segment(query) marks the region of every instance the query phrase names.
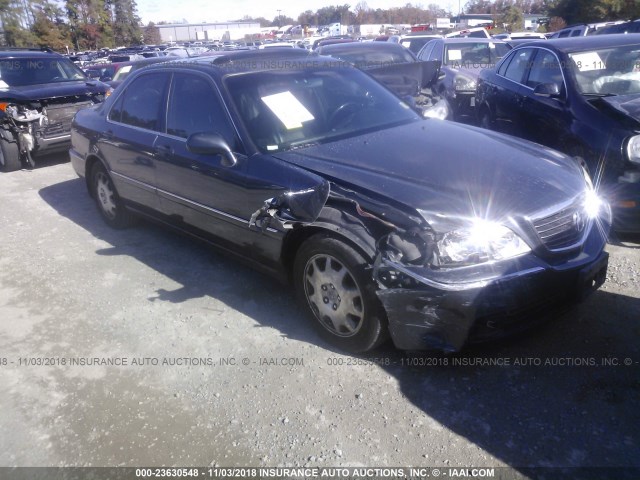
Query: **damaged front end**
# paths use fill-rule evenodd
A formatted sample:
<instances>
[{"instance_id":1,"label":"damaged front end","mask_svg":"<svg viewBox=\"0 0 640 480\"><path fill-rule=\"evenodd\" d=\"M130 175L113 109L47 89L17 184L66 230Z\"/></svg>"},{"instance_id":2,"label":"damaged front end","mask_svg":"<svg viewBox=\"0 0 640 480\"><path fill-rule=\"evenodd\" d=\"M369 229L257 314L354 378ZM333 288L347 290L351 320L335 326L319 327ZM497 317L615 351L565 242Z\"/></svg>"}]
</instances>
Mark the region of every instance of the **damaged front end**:
<instances>
[{"instance_id":1,"label":"damaged front end","mask_svg":"<svg viewBox=\"0 0 640 480\"><path fill-rule=\"evenodd\" d=\"M276 197L266 200L261 208L255 211L250 218L249 227L263 232L275 222L285 229L291 229L296 224L308 224L313 222L317 219L329 196L330 190L329 182L325 180L317 185L301 190L285 192Z\"/></svg>"},{"instance_id":2,"label":"damaged front end","mask_svg":"<svg viewBox=\"0 0 640 480\"><path fill-rule=\"evenodd\" d=\"M69 97L29 101L0 100L0 126L4 140L17 144L19 159L22 164L32 169L35 165L33 156L41 152L57 150L64 150L68 146L70 135L70 128L73 117L78 110L99 103L104 99L104 95L76 95Z\"/></svg>"},{"instance_id":3,"label":"damaged front end","mask_svg":"<svg viewBox=\"0 0 640 480\"><path fill-rule=\"evenodd\" d=\"M34 135L36 126L41 127L47 123L47 117L40 112L37 108L28 108L32 105L27 106L11 103L0 103L0 120L4 132L4 136L11 138L17 143L20 159L27 163L32 168L35 166L30 152L34 150L36 144Z\"/></svg>"},{"instance_id":4,"label":"damaged front end","mask_svg":"<svg viewBox=\"0 0 640 480\"><path fill-rule=\"evenodd\" d=\"M459 351L465 344L495 339L516 333L548 320L564 307L584 298L605 282L608 256L602 249L602 239L597 227L593 228L580 252L569 253L560 265L552 267L543 259L532 254L529 245L522 239L520 230L514 225L507 226L479 219L444 220L420 211L423 221L392 225L385 219L377 218L390 228L389 232L378 237L372 275L378 287L376 293L387 314L390 334L396 347L405 350L437 349L446 352Z\"/></svg>"},{"instance_id":5,"label":"damaged front end","mask_svg":"<svg viewBox=\"0 0 640 480\"><path fill-rule=\"evenodd\" d=\"M250 227L262 231L273 228L291 230L309 225L331 229L359 245L372 259L369 270L376 295L387 315L389 332L396 347L403 350L438 350L446 352L458 351L469 343L495 339L514 334L550 319L566 306L581 300L603 283L606 275L608 255L602 250L604 239L594 216L585 230L584 242L575 249L551 259L534 253L529 244L523 240L525 234L516 221L501 223L475 218L453 218L412 209L324 181L308 188L283 193L267 201L251 216Z\"/></svg>"}]
</instances>

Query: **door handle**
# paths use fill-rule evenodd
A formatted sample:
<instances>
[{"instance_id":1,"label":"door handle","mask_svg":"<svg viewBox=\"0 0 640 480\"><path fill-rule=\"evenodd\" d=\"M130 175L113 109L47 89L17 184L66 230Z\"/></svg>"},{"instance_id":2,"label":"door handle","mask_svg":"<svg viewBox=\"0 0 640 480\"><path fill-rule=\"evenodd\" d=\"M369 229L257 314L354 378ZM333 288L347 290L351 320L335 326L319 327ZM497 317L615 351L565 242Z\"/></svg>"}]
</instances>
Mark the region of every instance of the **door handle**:
<instances>
[{"instance_id":1,"label":"door handle","mask_svg":"<svg viewBox=\"0 0 640 480\"><path fill-rule=\"evenodd\" d=\"M155 147L155 152L156 156L164 157L168 155L170 155L174 153L174 148L169 145L160 145Z\"/></svg>"}]
</instances>

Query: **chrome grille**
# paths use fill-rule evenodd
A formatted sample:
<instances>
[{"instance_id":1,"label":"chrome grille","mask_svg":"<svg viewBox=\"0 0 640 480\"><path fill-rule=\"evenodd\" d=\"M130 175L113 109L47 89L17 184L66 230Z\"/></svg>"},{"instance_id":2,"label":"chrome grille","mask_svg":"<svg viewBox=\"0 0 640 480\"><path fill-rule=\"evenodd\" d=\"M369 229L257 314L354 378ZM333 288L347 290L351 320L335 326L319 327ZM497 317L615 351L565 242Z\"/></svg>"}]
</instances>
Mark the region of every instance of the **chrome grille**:
<instances>
[{"instance_id":1,"label":"chrome grille","mask_svg":"<svg viewBox=\"0 0 640 480\"><path fill-rule=\"evenodd\" d=\"M585 212L582 206L582 202L577 202L559 211L533 221L533 225L538 235L545 246L552 250L566 248L579 243L587 226L588 220Z\"/></svg>"}]
</instances>

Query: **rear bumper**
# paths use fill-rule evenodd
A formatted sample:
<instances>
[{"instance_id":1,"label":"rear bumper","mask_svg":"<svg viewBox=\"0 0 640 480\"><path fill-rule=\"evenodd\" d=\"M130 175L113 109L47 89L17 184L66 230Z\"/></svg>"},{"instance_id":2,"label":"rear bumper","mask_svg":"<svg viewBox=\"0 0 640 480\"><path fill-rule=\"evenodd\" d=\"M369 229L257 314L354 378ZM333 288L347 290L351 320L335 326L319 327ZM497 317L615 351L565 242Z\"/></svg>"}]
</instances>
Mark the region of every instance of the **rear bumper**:
<instances>
[{"instance_id":1,"label":"rear bumper","mask_svg":"<svg viewBox=\"0 0 640 480\"><path fill-rule=\"evenodd\" d=\"M69 154L72 166L76 173L81 177L86 177L86 164L85 160L77 151L72 148L69 149Z\"/></svg>"}]
</instances>

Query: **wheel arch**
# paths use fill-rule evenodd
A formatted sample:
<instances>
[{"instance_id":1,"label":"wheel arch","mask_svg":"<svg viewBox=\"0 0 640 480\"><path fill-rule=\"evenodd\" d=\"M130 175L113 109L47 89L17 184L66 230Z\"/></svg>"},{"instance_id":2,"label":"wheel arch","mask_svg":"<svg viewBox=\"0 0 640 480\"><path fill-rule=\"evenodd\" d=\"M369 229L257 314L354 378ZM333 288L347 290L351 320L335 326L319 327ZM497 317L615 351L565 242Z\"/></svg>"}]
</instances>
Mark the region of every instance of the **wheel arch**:
<instances>
[{"instance_id":1,"label":"wheel arch","mask_svg":"<svg viewBox=\"0 0 640 480\"><path fill-rule=\"evenodd\" d=\"M367 261L372 262L376 255L375 244L375 240L368 232L364 224L357 225L357 229L331 219L341 212L332 208L325 207L319 219L311 225L293 229L286 236L282 244L281 253L281 260L285 268L286 273L290 281L293 272L293 268L296 256L299 249L303 243L313 236L319 234L325 234L343 242L353 248L363 256Z\"/></svg>"},{"instance_id":2,"label":"wheel arch","mask_svg":"<svg viewBox=\"0 0 640 480\"><path fill-rule=\"evenodd\" d=\"M93 198L94 194L93 190L91 187L91 172L95 165L99 162L109 173L109 170L105 162L96 155L90 153L87 157L85 164L85 180L86 186L90 196Z\"/></svg>"}]
</instances>

